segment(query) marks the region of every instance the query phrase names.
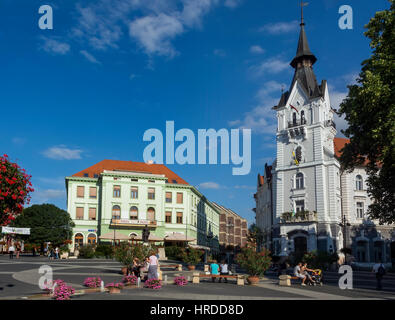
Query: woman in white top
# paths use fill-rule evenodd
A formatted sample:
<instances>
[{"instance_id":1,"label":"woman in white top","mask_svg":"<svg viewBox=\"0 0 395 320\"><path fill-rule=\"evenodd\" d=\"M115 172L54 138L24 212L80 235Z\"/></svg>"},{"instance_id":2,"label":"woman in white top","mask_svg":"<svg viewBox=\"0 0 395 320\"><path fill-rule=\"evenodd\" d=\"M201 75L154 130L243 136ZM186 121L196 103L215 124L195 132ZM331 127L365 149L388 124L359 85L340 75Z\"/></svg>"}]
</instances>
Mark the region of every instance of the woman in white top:
<instances>
[{"instance_id":1,"label":"woman in white top","mask_svg":"<svg viewBox=\"0 0 395 320\"><path fill-rule=\"evenodd\" d=\"M155 252L151 252L149 259L148 275L147 276L148 280L153 279L158 279L157 266L158 268L158 259L155 254Z\"/></svg>"},{"instance_id":2,"label":"woman in white top","mask_svg":"<svg viewBox=\"0 0 395 320\"><path fill-rule=\"evenodd\" d=\"M220 274L223 275L229 275L228 264L223 260L220 265ZM227 284L227 279L228 278L224 277L224 280ZM221 282L222 278L219 278L219 282Z\"/></svg>"},{"instance_id":3,"label":"woman in white top","mask_svg":"<svg viewBox=\"0 0 395 320\"><path fill-rule=\"evenodd\" d=\"M13 259L14 251L15 251L15 247L11 244L9 248L9 255L10 259Z\"/></svg>"}]
</instances>

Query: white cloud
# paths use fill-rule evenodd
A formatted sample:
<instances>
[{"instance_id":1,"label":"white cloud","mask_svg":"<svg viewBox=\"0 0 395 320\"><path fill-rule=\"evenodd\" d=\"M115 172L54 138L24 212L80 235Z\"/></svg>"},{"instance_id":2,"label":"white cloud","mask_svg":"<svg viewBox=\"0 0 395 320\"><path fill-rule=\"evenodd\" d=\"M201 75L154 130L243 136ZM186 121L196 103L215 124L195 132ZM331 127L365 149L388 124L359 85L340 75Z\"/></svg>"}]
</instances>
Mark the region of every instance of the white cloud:
<instances>
[{"instance_id":1,"label":"white cloud","mask_svg":"<svg viewBox=\"0 0 395 320\"><path fill-rule=\"evenodd\" d=\"M200 184L199 183L199 188L204 189L220 189L221 187L218 183L212 182L204 182Z\"/></svg>"},{"instance_id":2,"label":"white cloud","mask_svg":"<svg viewBox=\"0 0 395 320\"><path fill-rule=\"evenodd\" d=\"M66 197L66 193L64 189L59 190L57 189L45 189L41 190L39 189L35 191L34 191L32 195L32 203L44 203L49 201L50 200L65 198Z\"/></svg>"},{"instance_id":3,"label":"white cloud","mask_svg":"<svg viewBox=\"0 0 395 320\"><path fill-rule=\"evenodd\" d=\"M184 32L184 28L181 22L174 17L162 13L156 16L147 16L137 19L130 23L129 30L130 36L136 39L139 44L144 50L149 55L155 54L173 57L177 52L172 46L171 39Z\"/></svg>"},{"instance_id":4,"label":"white cloud","mask_svg":"<svg viewBox=\"0 0 395 320\"><path fill-rule=\"evenodd\" d=\"M132 74L129 75L129 79L132 80L138 77L138 75L132 73Z\"/></svg>"},{"instance_id":5,"label":"white cloud","mask_svg":"<svg viewBox=\"0 0 395 320\"><path fill-rule=\"evenodd\" d=\"M148 0L99 0L85 6L77 4L76 8L78 24L72 30L72 36L96 50L117 49L124 34L123 30L127 29L131 39L137 42L138 46L148 55L158 55L172 57L176 55L177 51L173 46L172 41L177 37L193 28L198 28L202 26L203 17L218 4L222 3L222 0ZM229 7L233 7L241 1L237 0L226 0L223 4Z\"/></svg>"},{"instance_id":6,"label":"white cloud","mask_svg":"<svg viewBox=\"0 0 395 320\"><path fill-rule=\"evenodd\" d=\"M255 186L243 185L237 185L233 187L236 189L242 189L253 190L257 188Z\"/></svg>"},{"instance_id":7,"label":"white cloud","mask_svg":"<svg viewBox=\"0 0 395 320\"><path fill-rule=\"evenodd\" d=\"M101 62L97 60L94 56L85 50L81 50L80 53L81 54L90 62L96 64L101 64Z\"/></svg>"},{"instance_id":8,"label":"white cloud","mask_svg":"<svg viewBox=\"0 0 395 320\"><path fill-rule=\"evenodd\" d=\"M43 36L42 35L41 39L43 43L40 48L45 51L52 54L56 54L63 55L67 54L70 50L70 46L68 43L64 42L51 38Z\"/></svg>"},{"instance_id":9,"label":"white cloud","mask_svg":"<svg viewBox=\"0 0 395 320\"><path fill-rule=\"evenodd\" d=\"M296 20L289 22L285 22L269 23L260 28L259 31L264 32L275 35L287 33L291 32L298 29L299 23L297 20Z\"/></svg>"},{"instance_id":10,"label":"white cloud","mask_svg":"<svg viewBox=\"0 0 395 320\"><path fill-rule=\"evenodd\" d=\"M252 66L250 69L256 76L260 76L265 74L266 73L273 74L277 74L281 72L290 68L289 63L289 62L276 57L272 58L270 58L264 61L257 65Z\"/></svg>"},{"instance_id":11,"label":"white cloud","mask_svg":"<svg viewBox=\"0 0 395 320\"><path fill-rule=\"evenodd\" d=\"M258 45L254 45L250 47L250 52L254 54L262 54L266 51L260 46Z\"/></svg>"},{"instance_id":12,"label":"white cloud","mask_svg":"<svg viewBox=\"0 0 395 320\"><path fill-rule=\"evenodd\" d=\"M55 146L43 151L43 155L48 158L58 160L68 160L81 159L81 153L84 151L80 149L70 149L63 145L59 145L61 146Z\"/></svg>"},{"instance_id":13,"label":"white cloud","mask_svg":"<svg viewBox=\"0 0 395 320\"><path fill-rule=\"evenodd\" d=\"M341 92L334 90L332 90L330 86L329 89L329 93L331 104L332 107L338 111L339 111L339 107L341 103L346 97L348 93L346 92ZM337 136L344 136L341 132L341 130L344 130L348 128L348 124L344 117L344 114L341 118L339 115L335 114L334 119L336 125L336 129L338 132Z\"/></svg>"},{"instance_id":14,"label":"white cloud","mask_svg":"<svg viewBox=\"0 0 395 320\"><path fill-rule=\"evenodd\" d=\"M258 105L256 106L250 111L244 114L242 119L233 120L228 123L232 127L236 126L241 129L246 128L251 129L254 133L263 134L275 134L277 127L277 123L275 113L271 108L279 102L280 90L285 85L275 81L267 81L262 87L256 94L256 98L258 101Z\"/></svg>"},{"instance_id":15,"label":"white cloud","mask_svg":"<svg viewBox=\"0 0 395 320\"><path fill-rule=\"evenodd\" d=\"M243 0L225 0L224 6L225 5L227 7L231 8L235 8L241 4Z\"/></svg>"}]
</instances>

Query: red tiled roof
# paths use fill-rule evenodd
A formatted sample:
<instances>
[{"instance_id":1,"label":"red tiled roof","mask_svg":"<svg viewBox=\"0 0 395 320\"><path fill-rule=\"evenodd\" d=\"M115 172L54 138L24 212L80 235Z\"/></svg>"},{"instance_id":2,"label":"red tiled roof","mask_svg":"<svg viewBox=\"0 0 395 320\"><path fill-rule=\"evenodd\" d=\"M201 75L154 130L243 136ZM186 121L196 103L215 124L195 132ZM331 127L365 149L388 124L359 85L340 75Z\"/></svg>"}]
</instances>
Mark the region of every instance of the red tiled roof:
<instances>
[{"instance_id":1,"label":"red tiled roof","mask_svg":"<svg viewBox=\"0 0 395 320\"><path fill-rule=\"evenodd\" d=\"M334 149L336 157L338 158L340 157L342 153L341 151L344 147L346 144L350 142L350 140L346 138L339 138L335 137L334 140Z\"/></svg>"},{"instance_id":2,"label":"red tiled roof","mask_svg":"<svg viewBox=\"0 0 395 320\"><path fill-rule=\"evenodd\" d=\"M189 184L175 173L162 164L149 164L142 162L125 161L115 160L103 160L73 175L75 177L85 177L87 173L89 177L94 177L95 174L99 175L101 173L105 170L112 171L131 171L135 172L156 174L163 175L169 180L169 183L174 183L173 179L176 180L178 184Z\"/></svg>"}]
</instances>

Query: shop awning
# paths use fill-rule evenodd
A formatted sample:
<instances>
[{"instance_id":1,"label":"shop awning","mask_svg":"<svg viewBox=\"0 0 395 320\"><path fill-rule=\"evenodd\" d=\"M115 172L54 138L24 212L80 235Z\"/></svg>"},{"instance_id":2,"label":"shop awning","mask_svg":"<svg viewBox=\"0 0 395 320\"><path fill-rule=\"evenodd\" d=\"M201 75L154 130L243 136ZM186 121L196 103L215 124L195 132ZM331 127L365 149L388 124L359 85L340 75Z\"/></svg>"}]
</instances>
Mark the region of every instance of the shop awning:
<instances>
[{"instance_id":1,"label":"shop awning","mask_svg":"<svg viewBox=\"0 0 395 320\"><path fill-rule=\"evenodd\" d=\"M201 249L209 251L211 250L211 248L206 246L199 245L193 244L189 244L189 247L196 249Z\"/></svg>"},{"instance_id":2,"label":"shop awning","mask_svg":"<svg viewBox=\"0 0 395 320\"><path fill-rule=\"evenodd\" d=\"M164 239L166 241L183 242L188 242L196 240L195 238L185 236L184 234L178 233L171 233L173 234L166 235Z\"/></svg>"},{"instance_id":3,"label":"shop awning","mask_svg":"<svg viewBox=\"0 0 395 320\"><path fill-rule=\"evenodd\" d=\"M118 231L115 231L115 236L113 231L106 233L100 236L99 235L99 239L106 240L130 240L128 235L126 235Z\"/></svg>"},{"instance_id":4,"label":"shop awning","mask_svg":"<svg viewBox=\"0 0 395 320\"><path fill-rule=\"evenodd\" d=\"M156 242L163 241L163 238L156 236L152 234L150 234L148 240L149 241ZM131 234L130 239L138 241L142 241L142 235L132 235Z\"/></svg>"}]
</instances>

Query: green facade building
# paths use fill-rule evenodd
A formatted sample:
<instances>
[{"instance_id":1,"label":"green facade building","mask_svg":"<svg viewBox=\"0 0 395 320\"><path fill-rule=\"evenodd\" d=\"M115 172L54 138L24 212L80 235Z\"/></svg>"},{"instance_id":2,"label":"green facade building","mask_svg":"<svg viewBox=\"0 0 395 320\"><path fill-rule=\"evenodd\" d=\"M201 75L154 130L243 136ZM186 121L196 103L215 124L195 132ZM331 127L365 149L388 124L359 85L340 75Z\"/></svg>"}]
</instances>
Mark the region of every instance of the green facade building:
<instances>
[{"instance_id":1,"label":"green facade building","mask_svg":"<svg viewBox=\"0 0 395 320\"><path fill-rule=\"evenodd\" d=\"M124 240L141 241L142 230L146 227L150 230L149 240L157 244L171 245L188 243L193 246L208 247L212 253L217 253L219 249L219 210L195 188L165 166L160 164L152 164L128 161L104 160L71 176L66 177L67 203L67 209L74 222L72 250L78 245L93 244L99 242L120 241Z\"/></svg>"}]
</instances>

